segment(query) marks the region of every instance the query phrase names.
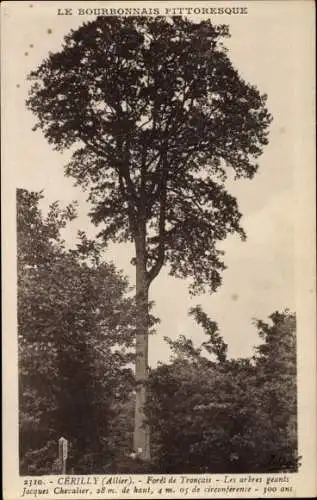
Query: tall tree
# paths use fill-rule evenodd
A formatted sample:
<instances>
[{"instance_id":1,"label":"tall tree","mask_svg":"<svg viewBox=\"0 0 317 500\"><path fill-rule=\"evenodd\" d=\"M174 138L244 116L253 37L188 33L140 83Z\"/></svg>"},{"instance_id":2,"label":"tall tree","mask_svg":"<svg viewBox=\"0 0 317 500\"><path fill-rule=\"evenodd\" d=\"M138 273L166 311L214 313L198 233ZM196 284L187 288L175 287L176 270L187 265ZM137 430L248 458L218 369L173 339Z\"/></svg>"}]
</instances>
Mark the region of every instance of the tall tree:
<instances>
[{"instance_id":1,"label":"tall tree","mask_svg":"<svg viewBox=\"0 0 317 500\"><path fill-rule=\"evenodd\" d=\"M34 129L41 128L49 142L58 150L73 149L72 159L66 167L66 175L74 177L78 184L89 190L89 199L92 205L90 216L95 224L103 223L102 238L119 242L133 241L135 248L137 320L136 329L136 376L138 383L136 394L134 447L145 460L150 458L149 430L145 422L143 409L146 399L146 382L148 367L148 317L149 287L165 263L169 265L170 275L191 278L191 292L200 292L207 286L212 292L221 284L221 272L225 267L216 244L230 233L236 233L244 238L237 201L225 188L228 167L232 168L236 177L252 178L257 169L257 160L268 141L268 127L272 119L265 106L266 96L244 81L233 66L221 41L229 35L228 27L223 25L213 26L209 20L195 23L180 17L167 18L125 17L99 17L94 21L86 23L66 36L61 51L51 54L28 76L32 83L27 105L39 119Z\"/></svg>"},{"instance_id":2,"label":"tall tree","mask_svg":"<svg viewBox=\"0 0 317 500\"><path fill-rule=\"evenodd\" d=\"M113 266L102 261L98 246L91 242L82 233L76 249L66 249L60 234L62 228L76 215L71 205L62 211L55 202L51 206L46 217L41 212L38 205L43 195L19 189L17 196L18 299L20 442L21 474L49 473L56 455L57 439L62 436L68 439L72 447L70 451L69 466L78 473L104 472L113 466L116 445L112 435L112 421L117 415L118 403L123 404L130 395L134 384L132 371L127 365L134 357L131 349L134 342L134 300L125 294L129 289L127 281Z\"/></svg>"}]
</instances>

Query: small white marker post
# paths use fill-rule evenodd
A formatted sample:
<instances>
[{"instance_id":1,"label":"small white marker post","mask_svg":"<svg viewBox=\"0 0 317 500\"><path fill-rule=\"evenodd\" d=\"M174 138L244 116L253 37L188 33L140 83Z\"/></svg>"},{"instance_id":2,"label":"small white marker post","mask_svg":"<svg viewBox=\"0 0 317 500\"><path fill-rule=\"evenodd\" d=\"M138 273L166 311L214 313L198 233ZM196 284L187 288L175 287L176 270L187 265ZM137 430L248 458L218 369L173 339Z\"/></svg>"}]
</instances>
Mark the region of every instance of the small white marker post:
<instances>
[{"instance_id":1,"label":"small white marker post","mask_svg":"<svg viewBox=\"0 0 317 500\"><path fill-rule=\"evenodd\" d=\"M68 441L64 437L60 437L58 441L59 453L59 462L61 466L61 474L66 474L66 464L68 453Z\"/></svg>"}]
</instances>

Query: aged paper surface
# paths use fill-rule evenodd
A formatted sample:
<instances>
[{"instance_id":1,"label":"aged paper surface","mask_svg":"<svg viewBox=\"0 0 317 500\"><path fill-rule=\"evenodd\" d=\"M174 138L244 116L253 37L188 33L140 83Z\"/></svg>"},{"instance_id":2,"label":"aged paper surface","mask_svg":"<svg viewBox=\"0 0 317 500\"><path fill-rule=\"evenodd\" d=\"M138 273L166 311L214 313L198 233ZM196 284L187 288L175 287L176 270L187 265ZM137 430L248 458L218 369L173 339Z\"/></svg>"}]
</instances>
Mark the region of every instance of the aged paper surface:
<instances>
[{"instance_id":1,"label":"aged paper surface","mask_svg":"<svg viewBox=\"0 0 317 500\"><path fill-rule=\"evenodd\" d=\"M315 325L315 207L314 122L314 2L297 0L229 2L33 2L3 2L1 8L2 139L3 399L3 482L5 499L69 498L215 498L310 497L316 495L316 348ZM216 422L224 438L213 438L216 427L214 413L200 424L206 433L186 448L188 416L191 410L184 406L184 420L178 412L185 400L194 401L193 387L198 393L207 381L201 371L201 386L193 383L176 404L171 391L169 416L155 424L157 432L169 425L176 411L174 434L184 437L184 448L177 442L173 445L185 467L165 464L144 470L133 468L139 451L130 446L131 453L122 452L128 464L115 469L107 457L104 469L88 461L70 464L76 446L67 433L67 424L72 429L80 420L76 414L66 417L60 433L44 420L52 410L58 379L46 379L52 361L53 343L44 346L45 356L35 349L49 337L35 338L28 347L23 328L41 337L50 328L59 328L59 311L82 309L88 322L85 304L91 299L88 293L82 301L73 280L69 264L58 278L65 288L65 304L60 301L49 326L38 311L51 305L53 294L41 278L33 287L28 299L23 278L17 291L18 272L41 268L40 260L33 262L40 241L32 240L30 219L26 219L23 236L31 238L28 251L18 265L17 228L17 200L27 200L28 192L44 192L38 201L43 214L51 213L53 223L59 220L58 210L49 212L51 203L59 201L62 210L76 199L78 216L62 234L67 246L74 248L77 230L85 231L91 239L97 233L88 217L87 193L73 183L73 177L64 177L63 168L70 160L74 144L61 154L45 137L41 128L31 131L48 101L44 97L38 115L25 105L31 83L27 78L52 53L60 51L65 36L85 23L94 22L97 16L121 20L127 17L172 19L176 15L197 24L210 19L215 26L227 25L232 36L223 40L230 59L243 80L255 86L261 94L267 94L267 108L273 119L269 126L268 142L258 159L259 171L252 180L229 178L226 187L237 200L242 216L242 225L248 237L245 243L230 234L222 246L226 267L222 284L216 292L192 298L188 292L188 280L169 277L164 267L151 288L150 299L154 301L153 314L161 320L149 342L149 364L154 374L159 364L170 363L171 349L163 337L168 336L174 342L183 335L197 347L207 340L203 330L187 312L198 303L216 325L228 348L228 360L243 359L253 359L254 346L262 344L252 318L267 322L272 312L289 310L296 315L297 363L297 432L298 466L266 466L239 466L243 446L251 448L254 439L255 457L259 456L281 436L273 407L280 408L278 398L271 406L272 424L260 413L261 395L253 394L258 379L243 390L246 408L254 401L253 414L259 418L256 438L248 428L233 430L228 438L239 416L229 415L230 419ZM133 248L127 243L115 243L106 248L105 258L128 276L130 286L134 286ZM214 443L198 473L194 457L200 457L205 436ZM284 413L290 412L292 396L282 385ZM70 392L77 390L81 374L71 371L65 383L70 384L73 372L75 383ZM18 332L18 293L23 294L22 317ZM48 78L45 85L49 95L56 83ZM39 239L55 241L53 232L45 236L39 231ZM219 469L213 464L217 455L225 457ZM219 366L223 344L219 339L217 350ZM88 431L96 424L92 420L83 424ZM90 435L83 455L89 457ZM62 107L55 116L56 124L63 115ZM53 446L54 464L48 453L49 446ZM70 290L75 298L67 307ZM120 320L125 329L130 318ZM198 399L198 410L207 406ZM59 64L57 60L55 77L58 81ZM82 408L88 407L89 393ZM253 464L247 454L244 462ZM228 385L234 378L229 371ZM124 422L132 415L125 413ZM232 385L235 394L238 386Z\"/></svg>"}]
</instances>

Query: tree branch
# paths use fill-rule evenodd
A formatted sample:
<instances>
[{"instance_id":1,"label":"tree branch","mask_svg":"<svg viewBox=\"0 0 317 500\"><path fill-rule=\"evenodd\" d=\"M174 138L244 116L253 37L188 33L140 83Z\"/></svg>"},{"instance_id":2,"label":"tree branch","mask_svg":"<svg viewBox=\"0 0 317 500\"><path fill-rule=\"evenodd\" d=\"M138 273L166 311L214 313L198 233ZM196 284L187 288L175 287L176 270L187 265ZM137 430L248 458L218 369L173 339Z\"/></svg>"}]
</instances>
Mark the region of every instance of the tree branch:
<instances>
[{"instance_id":1,"label":"tree branch","mask_svg":"<svg viewBox=\"0 0 317 500\"><path fill-rule=\"evenodd\" d=\"M165 226L166 212L167 190L168 171L167 156L167 144L166 146L164 154L164 159L162 163L162 170L159 195L160 193L160 206L159 217L158 240L158 253L157 258L155 263L152 267L148 272L148 279L150 284L159 273L164 263L165 253Z\"/></svg>"}]
</instances>

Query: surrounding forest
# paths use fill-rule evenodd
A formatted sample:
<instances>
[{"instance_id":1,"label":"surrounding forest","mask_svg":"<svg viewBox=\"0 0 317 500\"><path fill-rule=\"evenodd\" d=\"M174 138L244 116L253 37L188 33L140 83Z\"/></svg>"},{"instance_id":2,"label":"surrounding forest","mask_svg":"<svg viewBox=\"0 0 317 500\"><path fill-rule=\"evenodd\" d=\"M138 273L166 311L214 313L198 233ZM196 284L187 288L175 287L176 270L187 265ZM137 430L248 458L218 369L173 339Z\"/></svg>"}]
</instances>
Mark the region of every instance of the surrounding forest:
<instances>
[{"instance_id":1,"label":"surrounding forest","mask_svg":"<svg viewBox=\"0 0 317 500\"><path fill-rule=\"evenodd\" d=\"M39 210L43 194L19 189L17 193L19 380L20 474L49 474L57 472L58 439L62 436L68 439L70 446L67 472L86 474L94 473L133 472L181 473L268 472L296 471L298 467L296 381L296 328L295 315L288 311L274 312L266 321L258 320L255 324L260 341L251 358L228 359L226 345L216 324L198 305L189 312L205 332L206 339L199 347L185 335L173 340L167 338L172 354L170 360L150 369L147 382L149 395L145 413L151 432L151 461L144 463L133 455L133 426L136 385L133 366L135 354L135 299L126 278L107 259L101 246L79 233L76 248L68 248L62 237L63 230L76 216L76 206L60 207L58 203L52 204L45 215ZM154 335L157 319L150 315L150 330Z\"/></svg>"}]
</instances>

